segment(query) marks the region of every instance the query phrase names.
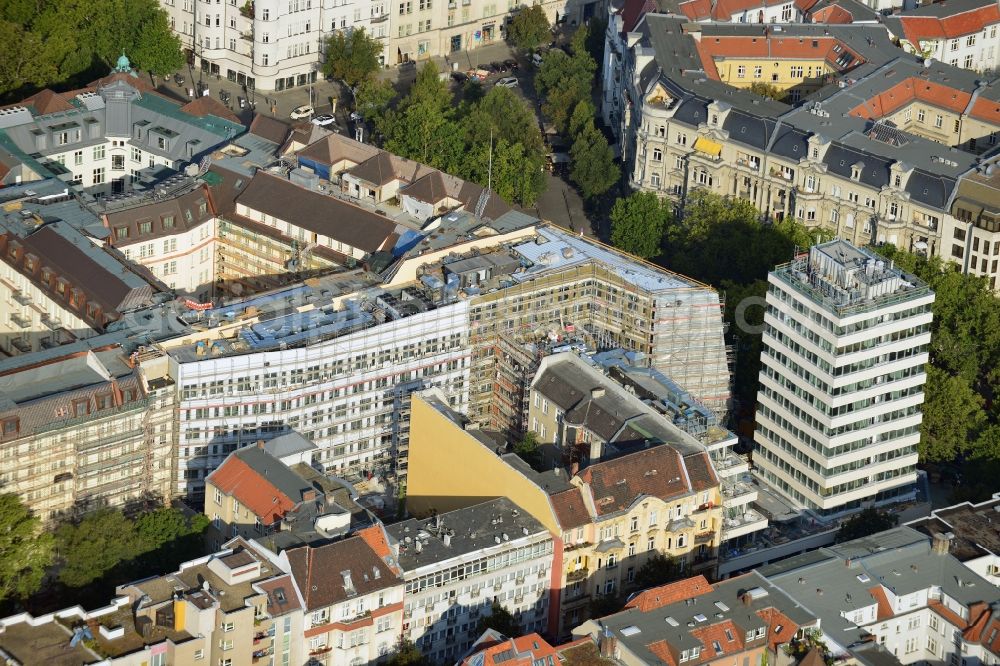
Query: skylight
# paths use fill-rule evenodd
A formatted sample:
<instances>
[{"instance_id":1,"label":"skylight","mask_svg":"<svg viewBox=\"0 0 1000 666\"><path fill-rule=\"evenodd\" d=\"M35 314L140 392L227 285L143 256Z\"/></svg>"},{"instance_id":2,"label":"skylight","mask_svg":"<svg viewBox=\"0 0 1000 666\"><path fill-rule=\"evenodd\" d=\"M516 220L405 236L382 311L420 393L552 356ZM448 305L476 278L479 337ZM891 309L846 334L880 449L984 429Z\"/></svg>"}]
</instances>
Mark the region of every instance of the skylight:
<instances>
[{"instance_id":1,"label":"skylight","mask_svg":"<svg viewBox=\"0 0 1000 666\"><path fill-rule=\"evenodd\" d=\"M694 620L695 620L700 623L702 622L706 622L708 618L704 615L702 614L698 614L694 616Z\"/></svg>"},{"instance_id":2,"label":"skylight","mask_svg":"<svg viewBox=\"0 0 1000 666\"><path fill-rule=\"evenodd\" d=\"M863 573L857 574L857 578L860 582L865 583L866 583L870 582L870 578L867 574Z\"/></svg>"},{"instance_id":3,"label":"skylight","mask_svg":"<svg viewBox=\"0 0 1000 666\"><path fill-rule=\"evenodd\" d=\"M620 630L621 635L628 637L636 635L642 632L638 627L634 625L630 625Z\"/></svg>"}]
</instances>

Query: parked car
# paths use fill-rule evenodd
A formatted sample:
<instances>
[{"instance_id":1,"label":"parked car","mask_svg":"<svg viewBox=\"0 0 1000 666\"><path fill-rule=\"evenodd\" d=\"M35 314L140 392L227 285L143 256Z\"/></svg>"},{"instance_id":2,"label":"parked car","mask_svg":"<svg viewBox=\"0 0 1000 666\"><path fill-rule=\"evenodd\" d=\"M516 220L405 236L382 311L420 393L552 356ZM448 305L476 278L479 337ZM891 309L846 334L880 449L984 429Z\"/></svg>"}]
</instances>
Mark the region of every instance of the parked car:
<instances>
[{"instance_id":1,"label":"parked car","mask_svg":"<svg viewBox=\"0 0 1000 666\"><path fill-rule=\"evenodd\" d=\"M355 122L361 122L363 119L362 115L355 111L350 113L350 120L354 121Z\"/></svg>"},{"instance_id":2,"label":"parked car","mask_svg":"<svg viewBox=\"0 0 1000 666\"><path fill-rule=\"evenodd\" d=\"M543 61L542 55L536 53L532 55L531 62L536 67L540 67Z\"/></svg>"},{"instance_id":3,"label":"parked car","mask_svg":"<svg viewBox=\"0 0 1000 666\"><path fill-rule=\"evenodd\" d=\"M329 114L323 114L313 117L311 121L313 125L324 127L337 124L335 117Z\"/></svg>"},{"instance_id":4,"label":"parked car","mask_svg":"<svg viewBox=\"0 0 1000 666\"><path fill-rule=\"evenodd\" d=\"M290 114L290 118L294 120L298 120L307 118L315 114L315 111L311 105L303 105L295 108Z\"/></svg>"},{"instance_id":5,"label":"parked car","mask_svg":"<svg viewBox=\"0 0 1000 666\"><path fill-rule=\"evenodd\" d=\"M519 66L515 59L509 59L504 61L504 65L506 66L509 71L516 71Z\"/></svg>"},{"instance_id":6,"label":"parked car","mask_svg":"<svg viewBox=\"0 0 1000 666\"><path fill-rule=\"evenodd\" d=\"M518 81L516 77L505 77L498 80L495 85L499 87L512 88L518 86Z\"/></svg>"},{"instance_id":7,"label":"parked car","mask_svg":"<svg viewBox=\"0 0 1000 666\"><path fill-rule=\"evenodd\" d=\"M185 79L182 75L178 73L179 74L175 74L174 79L176 85L181 86L185 83Z\"/></svg>"}]
</instances>

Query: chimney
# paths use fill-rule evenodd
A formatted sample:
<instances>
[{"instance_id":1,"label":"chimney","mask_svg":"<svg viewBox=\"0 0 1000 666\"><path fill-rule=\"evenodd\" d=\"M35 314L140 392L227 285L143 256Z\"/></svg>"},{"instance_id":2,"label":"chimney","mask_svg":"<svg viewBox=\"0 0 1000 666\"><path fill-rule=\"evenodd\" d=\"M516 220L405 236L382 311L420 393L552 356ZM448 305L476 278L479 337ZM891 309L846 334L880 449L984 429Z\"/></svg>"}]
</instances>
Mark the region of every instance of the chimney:
<instances>
[{"instance_id":1,"label":"chimney","mask_svg":"<svg viewBox=\"0 0 1000 666\"><path fill-rule=\"evenodd\" d=\"M315 489L309 489L303 491L302 496L302 502L310 502L315 500L317 496L317 493Z\"/></svg>"},{"instance_id":2,"label":"chimney","mask_svg":"<svg viewBox=\"0 0 1000 666\"><path fill-rule=\"evenodd\" d=\"M262 439L257 441L257 448L262 449L266 448L265 447L265 440L262 440Z\"/></svg>"},{"instance_id":3,"label":"chimney","mask_svg":"<svg viewBox=\"0 0 1000 666\"><path fill-rule=\"evenodd\" d=\"M578 474L579 470L579 461L575 461L571 463L570 472L570 478L574 477Z\"/></svg>"},{"instance_id":4,"label":"chimney","mask_svg":"<svg viewBox=\"0 0 1000 666\"><path fill-rule=\"evenodd\" d=\"M608 632L607 632L599 639L599 649L601 657L607 659L614 659L617 651L617 638Z\"/></svg>"},{"instance_id":5,"label":"chimney","mask_svg":"<svg viewBox=\"0 0 1000 666\"><path fill-rule=\"evenodd\" d=\"M591 464L598 462L602 459L602 454L603 444L598 440L594 440L590 445L589 459Z\"/></svg>"},{"instance_id":6,"label":"chimney","mask_svg":"<svg viewBox=\"0 0 1000 666\"><path fill-rule=\"evenodd\" d=\"M592 388L590 392L592 399L596 399L604 397L606 394L606 389L602 387L598 387L596 388Z\"/></svg>"},{"instance_id":7,"label":"chimney","mask_svg":"<svg viewBox=\"0 0 1000 666\"><path fill-rule=\"evenodd\" d=\"M443 536L443 540L444 546L449 547L450 547L451 536L450 533L446 532Z\"/></svg>"},{"instance_id":8,"label":"chimney","mask_svg":"<svg viewBox=\"0 0 1000 666\"><path fill-rule=\"evenodd\" d=\"M951 540L954 538L954 534L950 532L945 533L937 532L933 534L932 547L932 552L939 555L945 555L949 553Z\"/></svg>"},{"instance_id":9,"label":"chimney","mask_svg":"<svg viewBox=\"0 0 1000 666\"><path fill-rule=\"evenodd\" d=\"M741 602L746 606L751 606L753 598L751 594L745 591L740 597Z\"/></svg>"},{"instance_id":10,"label":"chimney","mask_svg":"<svg viewBox=\"0 0 1000 666\"><path fill-rule=\"evenodd\" d=\"M422 543L419 539L419 538L415 540L415 550L418 554L422 552Z\"/></svg>"}]
</instances>

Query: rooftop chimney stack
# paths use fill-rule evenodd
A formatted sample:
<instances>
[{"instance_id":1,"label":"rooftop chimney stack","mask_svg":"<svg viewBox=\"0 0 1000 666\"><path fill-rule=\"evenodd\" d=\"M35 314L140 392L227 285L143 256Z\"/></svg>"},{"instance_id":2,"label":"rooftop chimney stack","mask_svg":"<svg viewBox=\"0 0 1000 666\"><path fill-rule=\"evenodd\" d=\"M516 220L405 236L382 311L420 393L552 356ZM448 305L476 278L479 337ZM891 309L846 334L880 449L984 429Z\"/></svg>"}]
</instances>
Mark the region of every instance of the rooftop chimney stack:
<instances>
[{"instance_id":1,"label":"rooftop chimney stack","mask_svg":"<svg viewBox=\"0 0 1000 666\"><path fill-rule=\"evenodd\" d=\"M944 533L938 532L933 534L932 545L932 550L935 554L942 555L948 554L950 549L950 544L955 535L950 532Z\"/></svg>"}]
</instances>

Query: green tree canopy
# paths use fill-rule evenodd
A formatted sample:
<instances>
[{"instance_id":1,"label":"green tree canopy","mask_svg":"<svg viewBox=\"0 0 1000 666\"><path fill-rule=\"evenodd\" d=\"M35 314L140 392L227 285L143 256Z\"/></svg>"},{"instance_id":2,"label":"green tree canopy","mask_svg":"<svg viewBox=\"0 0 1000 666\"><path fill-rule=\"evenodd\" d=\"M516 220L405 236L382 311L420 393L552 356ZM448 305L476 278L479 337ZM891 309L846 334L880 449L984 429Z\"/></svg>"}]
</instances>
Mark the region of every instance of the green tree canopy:
<instances>
[{"instance_id":1,"label":"green tree canopy","mask_svg":"<svg viewBox=\"0 0 1000 666\"><path fill-rule=\"evenodd\" d=\"M898 521L898 516L880 511L873 507L868 507L840 524L836 538L838 542L848 541L884 531L895 526Z\"/></svg>"},{"instance_id":2,"label":"green tree canopy","mask_svg":"<svg viewBox=\"0 0 1000 666\"><path fill-rule=\"evenodd\" d=\"M348 32L338 30L326 38L326 55L323 65L323 71L327 76L341 80L353 88L372 76L380 69L379 58L383 51L382 42L368 35L362 27Z\"/></svg>"},{"instance_id":3,"label":"green tree canopy","mask_svg":"<svg viewBox=\"0 0 1000 666\"><path fill-rule=\"evenodd\" d=\"M535 85L539 95L543 100L542 113L559 133L567 133L570 118L580 102L590 101L596 68L596 64L586 51L570 56L561 50L552 50L546 56L535 78Z\"/></svg>"},{"instance_id":4,"label":"green tree canopy","mask_svg":"<svg viewBox=\"0 0 1000 666\"><path fill-rule=\"evenodd\" d=\"M671 216L671 206L669 201L659 199L653 192L637 192L616 201L610 215L611 226L611 242L617 248L645 259L652 258L660 253L665 227Z\"/></svg>"},{"instance_id":5,"label":"green tree canopy","mask_svg":"<svg viewBox=\"0 0 1000 666\"><path fill-rule=\"evenodd\" d=\"M506 36L508 43L517 48L527 50L536 48L549 40L550 23L541 5L534 5L519 9L507 27Z\"/></svg>"},{"instance_id":6,"label":"green tree canopy","mask_svg":"<svg viewBox=\"0 0 1000 666\"><path fill-rule=\"evenodd\" d=\"M371 77L365 79L358 84L354 95L355 111L376 126L380 126L391 101L395 96L395 91L390 82L376 79Z\"/></svg>"},{"instance_id":7,"label":"green tree canopy","mask_svg":"<svg viewBox=\"0 0 1000 666\"><path fill-rule=\"evenodd\" d=\"M536 122L525 102L506 88L495 88L480 99L462 104L460 112L456 112L447 84L441 81L433 62L422 67L412 88L396 109L387 112L379 128L384 138L383 145L386 150L460 176L484 186L490 185L493 191L504 200L531 206L544 189L544 145Z\"/></svg>"},{"instance_id":8,"label":"green tree canopy","mask_svg":"<svg viewBox=\"0 0 1000 666\"><path fill-rule=\"evenodd\" d=\"M637 570L634 582L635 586L641 589L659 586L678 580L684 575L674 558L657 552L650 556L644 564Z\"/></svg>"},{"instance_id":9,"label":"green tree canopy","mask_svg":"<svg viewBox=\"0 0 1000 666\"><path fill-rule=\"evenodd\" d=\"M614 155L603 134L592 125L582 130L575 140L570 153L572 161L570 176L580 189L584 198L593 199L608 191L620 179L620 170L614 159Z\"/></svg>"},{"instance_id":10,"label":"green tree canopy","mask_svg":"<svg viewBox=\"0 0 1000 666\"><path fill-rule=\"evenodd\" d=\"M758 81L754 81L749 87L749 91L755 94L777 101L782 101L786 96L786 92L775 86L769 83Z\"/></svg>"},{"instance_id":11,"label":"green tree canopy","mask_svg":"<svg viewBox=\"0 0 1000 666\"><path fill-rule=\"evenodd\" d=\"M140 542L133 522L127 519L120 511L112 509L102 509L87 515L78 522L61 525L56 531L56 549L62 565L59 572L59 580L70 587L82 587L100 579L122 563L134 557L140 550Z\"/></svg>"},{"instance_id":12,"label":"green tree canopy","mask_svg":"<svg viewBox=\"0 0 1000 666\"><path fill-rule=\"evenodd\" d=\"M494 601L492 605L490 614L485 616L480 619L475 632L480 635L488 629L492 629L507 637L518 637L521 633L521 629L519 624L512 614L498 602Z\"/></svg>"},{"instance_id":13,"label":"green tree canopy","mask_svg":"<svg viewBox=\"0 0 1000 666\"><path fill-rule=\"evenodd\" d=\"M15 493L0 494L0 601L26 598L38 590L47 568L53 561L53 538L51 534L41 532L40 521L20 500Z\"/></svg>"}]
</instances>

